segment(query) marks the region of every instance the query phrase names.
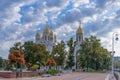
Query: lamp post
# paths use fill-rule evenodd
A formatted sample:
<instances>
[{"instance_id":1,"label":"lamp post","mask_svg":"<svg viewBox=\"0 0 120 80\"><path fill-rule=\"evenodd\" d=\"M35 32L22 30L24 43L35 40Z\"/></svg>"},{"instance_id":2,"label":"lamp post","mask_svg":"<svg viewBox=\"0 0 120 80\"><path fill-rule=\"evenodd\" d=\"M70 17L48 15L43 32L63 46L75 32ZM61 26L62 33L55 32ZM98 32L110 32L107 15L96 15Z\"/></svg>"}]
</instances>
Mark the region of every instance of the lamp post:
<instances>
[{"instance_id":1,"label":"lamp post","mask_svg":"<svg viewBox=\"0 0 120 80\"><path fill-rule=\"evenodd\" d=\"M20 44L16 47L19 49L21 55L22 53L23 55L23 51L26 49ZM22 72L22 64L20 62L20 73L21 71ZM22 77L22 73L21 74L21 78Z\"/></svg>"},{"instance_id":2,"label":"lamp post","mask_svg":"<svg viewBox=\"0 0 120 80\"><path fill-rule=\"evenodd\" d=\"M114 77L114 52L115 54L114 47L114 41L116 40L117 42L118 38L118 33L114 32L116 33L113 33L112 38L112 53L111 51L112 59L112 80Z\"/></svg>"},{"instance_id":3,"label":"lamp post","mask_svg":"<svg viewBox=\"0 0 120 80\"><path fill-rule=\"evenodd\" d=\"M57 64L58 64L59 59L58 59L60 55L59 55L57 52L54 56L56 60ZM56 67L57 69L57 66ZM59 70L59 69L58 68L58 70Z\"/></svg>"},{"instance_id":4,"label":"lamp post","mask_svg":"<svg viewBox=\"0 0 120 80\"><path fill-rule=\"evenodd\" d=\"M57 64L59 60L59 56L60 56L57 52L54 56L56 60Z\"/></svg>"},{"instance_id":5,"label":"lamp post","mask_svg":"<svg viewBox=\"0 0 120 80\"><path fill-rule=\"evenodd\" d=\"M57 53L53 56L57 57L61 56Z\"/></svg>"}]
</instances>

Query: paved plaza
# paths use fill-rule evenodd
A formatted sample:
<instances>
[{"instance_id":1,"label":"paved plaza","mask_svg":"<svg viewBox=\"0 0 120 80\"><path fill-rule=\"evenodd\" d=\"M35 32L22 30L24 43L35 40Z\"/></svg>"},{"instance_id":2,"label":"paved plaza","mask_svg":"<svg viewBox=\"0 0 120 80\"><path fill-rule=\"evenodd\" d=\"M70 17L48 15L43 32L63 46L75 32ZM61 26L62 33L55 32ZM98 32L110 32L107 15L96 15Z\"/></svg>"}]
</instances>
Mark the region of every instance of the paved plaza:
<instances>
[{"instance_id":1,"label":"paved plaza","mask_svg":"<svg viewBox=\"0 0 120 80\"><path fill-rule=\"evenodd\" d=\"M29 78L31 77L23 78L19 78L15 79L17 78L8 79L4 78L0 78L0 80L108 80L106 79L108 75L108 73L83 73L73 72L75 73L63 74L61 76L57 76L45 77L33 77Z\"/></svg>"}]
</instances>

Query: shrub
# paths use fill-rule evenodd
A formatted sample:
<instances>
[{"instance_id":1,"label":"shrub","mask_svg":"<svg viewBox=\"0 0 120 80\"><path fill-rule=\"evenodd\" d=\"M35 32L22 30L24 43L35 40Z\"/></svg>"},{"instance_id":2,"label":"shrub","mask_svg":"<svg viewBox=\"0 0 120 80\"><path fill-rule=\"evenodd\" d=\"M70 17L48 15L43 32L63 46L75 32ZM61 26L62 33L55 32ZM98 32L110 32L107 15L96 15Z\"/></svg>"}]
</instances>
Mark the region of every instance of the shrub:
<instances>
[{"instance_id":1,"label":"shrub","mask_svg":"<svg viewBox=\"0 0 120 80\"><path fill-rule=\"evenodd\" d=\"M41 75L45 73L40 71L39 71L40 72L37 74Z\"/></svg>"},{"instance_id":2,"label":"shrub","mask_svg":"<svg viewBox=\"0 0 120 80\"><path fill-rule=\"evenodd\" d=\"M84 68L83 71L88 72L95 72L95 70L91 68L86 69L88 68Z\"/></svg>"},{"instance_id":3,"label":"shrub","mask_svg":"<svg viewBox=\"0 0 120 80\"><path fill-rule=\"evenodd\" d=\"M34 69L38 69L39 67L39 65L34 65L30 68Z\"/></svg>"},{"instance_id":4,"label":"shrub","mask_svg":"<svg viewBox=\"0 0 120 80\"><path fill-rule=\"evenodd\" d=\"M58 73L57 70L53 69L49 69L48 72L48 74L54 75Z\"/></svg>"}]
</instances>

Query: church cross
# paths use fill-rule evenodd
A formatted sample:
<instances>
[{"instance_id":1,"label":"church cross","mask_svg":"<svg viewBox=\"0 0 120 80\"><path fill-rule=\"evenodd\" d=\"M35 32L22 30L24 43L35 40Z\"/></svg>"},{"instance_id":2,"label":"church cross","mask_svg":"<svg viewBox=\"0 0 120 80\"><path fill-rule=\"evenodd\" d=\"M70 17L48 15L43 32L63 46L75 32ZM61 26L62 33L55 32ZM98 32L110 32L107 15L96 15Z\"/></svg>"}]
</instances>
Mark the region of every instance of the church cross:
<instances>
[{"instance_id":1,"label":"church cross","mask_svg":"<svg viewBox=\"0 0 120 80\"><path fill-rule=\"evenodd\" d=\"M81 26L81 20L79 20L79 29Z\"/></svg>"}]
</instances>

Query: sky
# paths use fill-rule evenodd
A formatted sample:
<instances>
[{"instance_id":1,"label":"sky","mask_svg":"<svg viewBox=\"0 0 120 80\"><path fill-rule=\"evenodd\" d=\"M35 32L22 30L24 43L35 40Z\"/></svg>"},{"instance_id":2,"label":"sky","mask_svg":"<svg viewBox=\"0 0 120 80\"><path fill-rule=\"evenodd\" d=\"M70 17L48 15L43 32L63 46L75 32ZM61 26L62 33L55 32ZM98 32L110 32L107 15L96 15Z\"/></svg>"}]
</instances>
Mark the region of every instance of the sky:
<instances>
[{"instance_id":1,"label":"sky","mask_svg":"<svg viewBox=\"0 0 120 80\"><path fill-rule=\"evenodd\" d=\"M20 42L24 43L26 41L35 41L35 37L36 31L40 30L41 35L46 25L46 22L48 22L49 28L50 29L55 32L58 41L62 40L67 41L70 37L74 37L75 39L76 31L79 26L79 22L77 21L81 20L82 23L81 26L84 32L84 37L88 37L91 35L97 36L97 38L101 39L101 43L103 47L107 48L110 52L111 51L112 45L112 38L116 36L112 34L120 34L120 0L0 0L0 48L0 56L4 58L7 58L9 53L9 49L13 46L15 42ZM115 56L120 56L120 38L118 41L114 41L114 45L115 51L116 51ZM117 36L120 37L120 35Z\"/></svg>"}]
</instances>

